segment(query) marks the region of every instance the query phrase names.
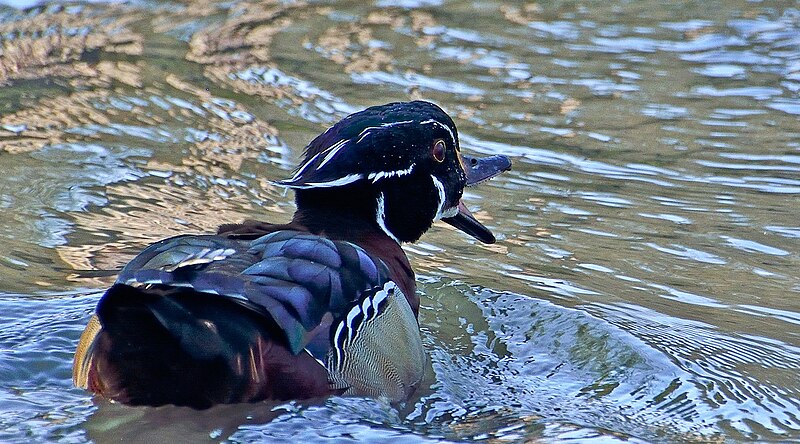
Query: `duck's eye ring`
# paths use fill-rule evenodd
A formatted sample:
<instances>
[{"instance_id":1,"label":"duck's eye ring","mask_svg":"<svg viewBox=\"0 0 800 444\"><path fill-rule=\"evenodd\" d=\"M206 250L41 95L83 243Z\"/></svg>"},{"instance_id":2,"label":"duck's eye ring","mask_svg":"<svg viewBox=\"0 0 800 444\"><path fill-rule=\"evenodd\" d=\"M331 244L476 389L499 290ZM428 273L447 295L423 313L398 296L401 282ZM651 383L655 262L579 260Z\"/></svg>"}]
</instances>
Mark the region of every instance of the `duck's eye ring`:
<instances>
[{"instance_id":1,"label":"duck's eye ring","mask_svg":"<svg viewBox=\"0 0 800 444\"><path fill-rule=\"evenodd\" d=\"M446 149L445 143L442 139L438 139L433 145L432 150L432 156L434 160L440 163L444 161Z\"/></svg>"}]
</instances>

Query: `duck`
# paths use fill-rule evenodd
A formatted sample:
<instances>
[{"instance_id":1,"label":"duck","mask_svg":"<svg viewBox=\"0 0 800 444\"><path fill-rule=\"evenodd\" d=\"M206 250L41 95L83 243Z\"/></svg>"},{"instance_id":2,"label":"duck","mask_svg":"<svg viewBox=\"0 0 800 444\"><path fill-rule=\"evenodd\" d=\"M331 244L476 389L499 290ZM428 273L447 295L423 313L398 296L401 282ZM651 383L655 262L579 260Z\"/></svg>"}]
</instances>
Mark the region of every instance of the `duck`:
<instances>
[{"instance_id":1,"label":"duck","mask_svg":"<svg viewBox=\"0 0 800 444\"><path fill-rule=\"evenodd\" d=\"M218 404L297 400L335 396L365 396L403 403L423 381L426 362L418 320L420 301L416 291L415 274L401 244L414 242L440 220L484 243L495 243L494 234L473 216L462 200L464 190L510 169L511 161L505 156L472 157L461 152L457 129L451 117L438 106L425 100L375 105L343 118L311 141L292 176L273 184L295 191L296 212L289 223L272 223L256 220L221 225L216 233L179 235L151 244L121 269L114 284L105 291L80 338L73 362L74 384L110 401L131 405L175 405L203 409Z\"/></svg>"}]
</instances>

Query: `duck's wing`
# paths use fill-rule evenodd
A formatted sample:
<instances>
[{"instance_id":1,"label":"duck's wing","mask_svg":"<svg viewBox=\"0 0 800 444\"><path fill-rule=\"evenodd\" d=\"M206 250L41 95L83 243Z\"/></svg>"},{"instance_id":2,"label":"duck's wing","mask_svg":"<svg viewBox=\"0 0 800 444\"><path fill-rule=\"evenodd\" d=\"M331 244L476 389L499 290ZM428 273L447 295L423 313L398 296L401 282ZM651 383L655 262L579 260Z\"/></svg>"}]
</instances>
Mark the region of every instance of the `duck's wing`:
<instances>
[{"instance_id":1,"label":"duck's wing","mask_svg":"<svg viewBox=\"0 0 800 444\"><path fill-rule=\"evenodd\" d=\"M75 361L77 384L124 402L142 404L170 403L203 406L219 402L234 402L267 398L302 398L327 394L331 389L323 362L330 351L332 326L343 319L355 305L390 281L383 263L353 244L333 241L307 233L283 230L247 242L216 236L180 236L153 244L130 262L121 272L116 284L102 297L97 309L100 328L82 338ZM204 387L201 391L190 379Z\"/></svg>"}]
</instances>

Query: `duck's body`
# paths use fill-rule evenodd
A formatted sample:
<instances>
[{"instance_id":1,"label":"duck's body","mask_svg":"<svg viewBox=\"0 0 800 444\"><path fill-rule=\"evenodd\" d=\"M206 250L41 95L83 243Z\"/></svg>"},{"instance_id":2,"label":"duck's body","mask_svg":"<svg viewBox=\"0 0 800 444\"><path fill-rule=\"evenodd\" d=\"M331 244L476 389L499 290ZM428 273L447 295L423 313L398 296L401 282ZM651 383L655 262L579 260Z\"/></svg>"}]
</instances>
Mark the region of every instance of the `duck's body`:
<instances>
[{"instance_id":1,"label":"duck's body","mask_svg":"<svg viewBox=\"0 0 800 444\"><path fill-rule=\"evenodd\" d=\"M126 266L102 298L76 352L74 375L77 384L110 399L131 404L208 406L219 403L250 402L267 399L301 399L339 394L384 397L394 401L405 400L422 380L425 359L417 322L418 304L413 271L399 242L414 241L439 217L486 242L495 240L458 201L465 184L481 181L509 167L509 160L497 156L472 163L466 172L452 121L436 106L422 101L373 107L345 119L309 144L305 160L293 177L280 184L297 190L298 210L290 224L276 225L253 221L220 227L218 234L179 236L152 244Z\"/></svg>"}]
</instances>

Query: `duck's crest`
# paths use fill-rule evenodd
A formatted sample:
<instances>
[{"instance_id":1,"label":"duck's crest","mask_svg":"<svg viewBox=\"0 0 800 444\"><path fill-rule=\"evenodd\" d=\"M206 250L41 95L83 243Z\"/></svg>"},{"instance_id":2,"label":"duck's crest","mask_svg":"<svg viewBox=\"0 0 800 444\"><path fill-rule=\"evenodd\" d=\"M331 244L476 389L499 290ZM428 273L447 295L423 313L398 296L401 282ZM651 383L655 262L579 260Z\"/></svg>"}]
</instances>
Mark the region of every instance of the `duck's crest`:
<instances>
[{"instance_id":1,"label":"duck's crest","mask_svg":"<svg viewBox=\"0 0 800 444\"><path fill-rule=\"evenodd\" d=\"M400 149L396 142L398 136L407 135L406 140L414 140L417 132L437 131L446 130L453 144L457 146L457 138L453 121L437 106L429 102L418 101L403 103L394 103L368 108L345 118L314 139L306 148L303 162L298 167L292 177L274 183L288 188L299 189L339 187L351 184L360 180L367 180L374 183L380 180L408 175L414 171L416 151L405 145L405 149Z\"/></svg>"}]
</instances>

